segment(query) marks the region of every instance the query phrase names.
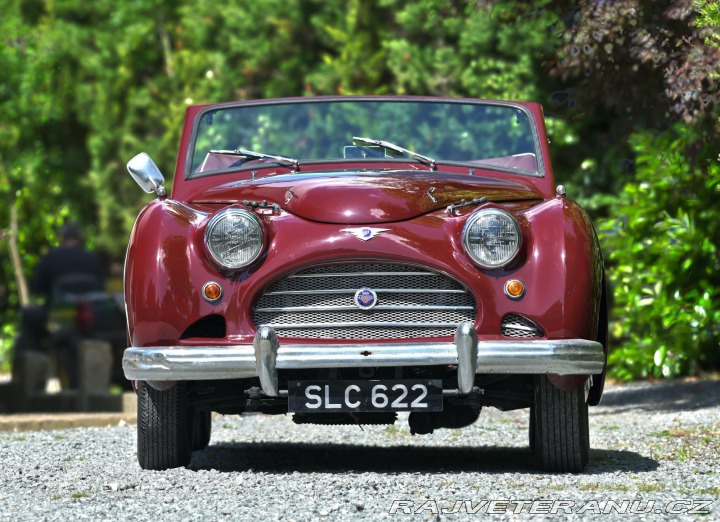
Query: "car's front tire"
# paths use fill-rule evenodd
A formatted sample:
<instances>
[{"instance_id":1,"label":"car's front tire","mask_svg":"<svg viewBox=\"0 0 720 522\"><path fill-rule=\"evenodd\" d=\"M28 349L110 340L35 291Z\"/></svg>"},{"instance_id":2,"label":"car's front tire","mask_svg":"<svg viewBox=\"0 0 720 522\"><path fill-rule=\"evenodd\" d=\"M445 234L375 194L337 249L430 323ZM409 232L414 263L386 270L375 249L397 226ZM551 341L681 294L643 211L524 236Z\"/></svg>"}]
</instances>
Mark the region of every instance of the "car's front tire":
<instances>
[{"instance_id":1,"label":"car's front tire","mask_svg":"<svg viewBox=\"0 0 720 522\"><path fill-rule=\"evenodd\" d=\"M184 382L179 382L170 389L163 391L156 390L143 381L137 381L138 405L137 434L137 456L141 468L151 470L161 470L186 466L190 463L192 427L188 422L188 416L193 413L188 410L186 388Z\"/></svg>"},{"instance_id":2,"label":"car's front tire","mask_svg":"<svg viewBox=\"0 0 720 522\"><path fill-rule=\"evenodd\" d=\"M536 378L535 385L535 404L531 411L535 413L532 424L534 433L534 448L536 456L543 470L553 472L580 472L587 466L589 459L589 433L588 408L583 387L570 391L562 391L553 386L544 375Z\"/></svg>"}]
</instances>

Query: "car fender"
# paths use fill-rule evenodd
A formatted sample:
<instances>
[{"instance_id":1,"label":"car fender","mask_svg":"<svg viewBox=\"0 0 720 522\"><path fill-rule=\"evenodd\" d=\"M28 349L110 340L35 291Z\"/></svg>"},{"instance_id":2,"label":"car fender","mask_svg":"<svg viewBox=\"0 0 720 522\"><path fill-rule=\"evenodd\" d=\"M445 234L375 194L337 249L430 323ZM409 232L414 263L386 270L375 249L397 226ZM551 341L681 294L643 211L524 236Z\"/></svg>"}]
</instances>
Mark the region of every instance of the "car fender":
<instances>
[{"instance_id":1,"label":"car fender","mask_svg":"<svg viewBox=\"0 0 720 522\"><path fill-rule=\"evenodd\" d=\"M131 232L125 264L125 300L128 317L129 339L132 346L144 346L178 340L186 325L182 318L199 315L204 302L198 295L204 281L213 278L209 268L209 262L201 252L202 245L196 245L197 229L206 220L207 214L192 209L176 201L168 199L162 200L158 199L147 205L140 213Z\"/></svg>"},{"instance_id":2,"label":"car fender","mask_svg":"<svg viewBox=\"0 0 720 522\"><path fill-rule=\"evenodd\" d=\"M596 233L588 214L575 201L562 197L558 197L534 207L524 214L531 227L531 243L528 247L527 269L532 274L529 278L534 287L531 291L538 294L530 308L535 310L548 338L555 339L579 338L593 340L598 340L603 282L603 261ZM568 390L577 388L587 380L587 376L550 376L549 380L558 388Z\"/></svg>"}]
</instances>

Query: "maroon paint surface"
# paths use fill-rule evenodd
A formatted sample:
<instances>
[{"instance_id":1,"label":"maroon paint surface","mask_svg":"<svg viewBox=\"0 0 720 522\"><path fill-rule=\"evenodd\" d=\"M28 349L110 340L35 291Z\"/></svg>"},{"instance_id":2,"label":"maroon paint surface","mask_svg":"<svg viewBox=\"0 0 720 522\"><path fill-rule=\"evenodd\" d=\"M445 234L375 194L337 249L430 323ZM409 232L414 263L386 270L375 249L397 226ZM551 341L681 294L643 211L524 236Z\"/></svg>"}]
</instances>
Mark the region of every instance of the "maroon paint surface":
<instances>
[{"instance_id":1,"label":"maroon paint surface","mask_svg":"<svg viewBox=\"0 0 720 522\"><path fill-rule=\"evenodd\" d=\"M521 103L533 114L539 135L544 177L536 177L476 168L471 176L468 167L439 164L436 173L416 162L343 162L301 166L301 172L292 174L288 168L270 165L259 168L253 180L249 170L184 179L194 119L205 106L188 107L170 198L149 203L139 214L129 241L125 280L130 342L134 346L212 344L223 345L252 342L256 329L252 321L253 304L272 282L291 272L324 263L375 260L414 264L441 271L460 281L474 294L478 307L476 326L479 339L500 339L500 319L509 312L519 313L538 323L549 339L577 338L596 339L602 278L602 259L594 229L585 211L573 201L556 195L541 106L533 103ZM266 251L253 266L236 272L224 272L212 261L204 245L204 229L215 214L228 207L245 208L243 200L266 200L281 207L280 213L257 213L265 228ZM522 251L510 265L500 270L482 270L472 263L462 247L462 230L469 217L481 208L503 208L510 211L521 225ZM221 314L227 321L227 336L223 339L179 339L189 325L208 314ZM341 229L362 224L381 226L390 230L364 243ZM524 297L516 302L506 297L502 288L509 278L521 279L527 287ZM219 303L207 303L199 293L207 281L218 281L225 292ZM461 208L456 216L444 211L449 204L486 196L485 204ZM304 341L282 338L284 344Z\"/></svg>"}]
</instances>

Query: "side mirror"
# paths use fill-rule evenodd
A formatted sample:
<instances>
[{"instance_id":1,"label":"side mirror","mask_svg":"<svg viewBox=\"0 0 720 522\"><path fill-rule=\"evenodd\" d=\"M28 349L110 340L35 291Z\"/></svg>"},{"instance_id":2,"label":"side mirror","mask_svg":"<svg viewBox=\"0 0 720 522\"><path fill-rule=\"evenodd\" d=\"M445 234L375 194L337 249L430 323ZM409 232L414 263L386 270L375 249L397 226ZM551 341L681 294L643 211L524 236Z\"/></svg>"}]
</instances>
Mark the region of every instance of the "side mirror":
<instances>
[{"instance_id":1,"label":"side mirror","mask_svg":"<svg viewBox=\"0 0 720 522\"><path fill-rule=\"evenodd\" d=\"M164 186L164 178L160 171L148 154L141 152L130 160L127 164L127 170L132 177L146 193L156 192L159 197L165 197L167 192Z\"/></svg>"}]
</instances>

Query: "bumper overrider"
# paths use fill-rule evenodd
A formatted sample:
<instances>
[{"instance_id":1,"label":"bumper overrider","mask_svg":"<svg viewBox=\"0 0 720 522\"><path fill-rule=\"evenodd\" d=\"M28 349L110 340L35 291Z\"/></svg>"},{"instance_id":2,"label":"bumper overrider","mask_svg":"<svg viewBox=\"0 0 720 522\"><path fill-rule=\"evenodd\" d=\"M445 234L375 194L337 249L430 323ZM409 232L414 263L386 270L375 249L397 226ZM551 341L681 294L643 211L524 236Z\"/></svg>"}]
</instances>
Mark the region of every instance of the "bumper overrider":
<instances>
[{"instance_id":1,"label":"bumper overrider","mask_svg":"<svg viewBox=\"0 0 720 522\"><path fill-rule=\"evenodd\" d=\"M281 346L276 333L271 327L263 327L258 330L252 345L210 346L172 346L130 347L125 350L122 364L125 375L129 380L158 381L169 381L259 378L263 392L269 396L278 396L282 394L278 387L278 370L325 368L457 365L459 394L471 393L475 374L529 374L592 375L601 373L606 361L601 343L583 339L479 341L472 323L463 323L458 326L452 343L326 344L294 344Z\"/></svg>"}]
</instances>

